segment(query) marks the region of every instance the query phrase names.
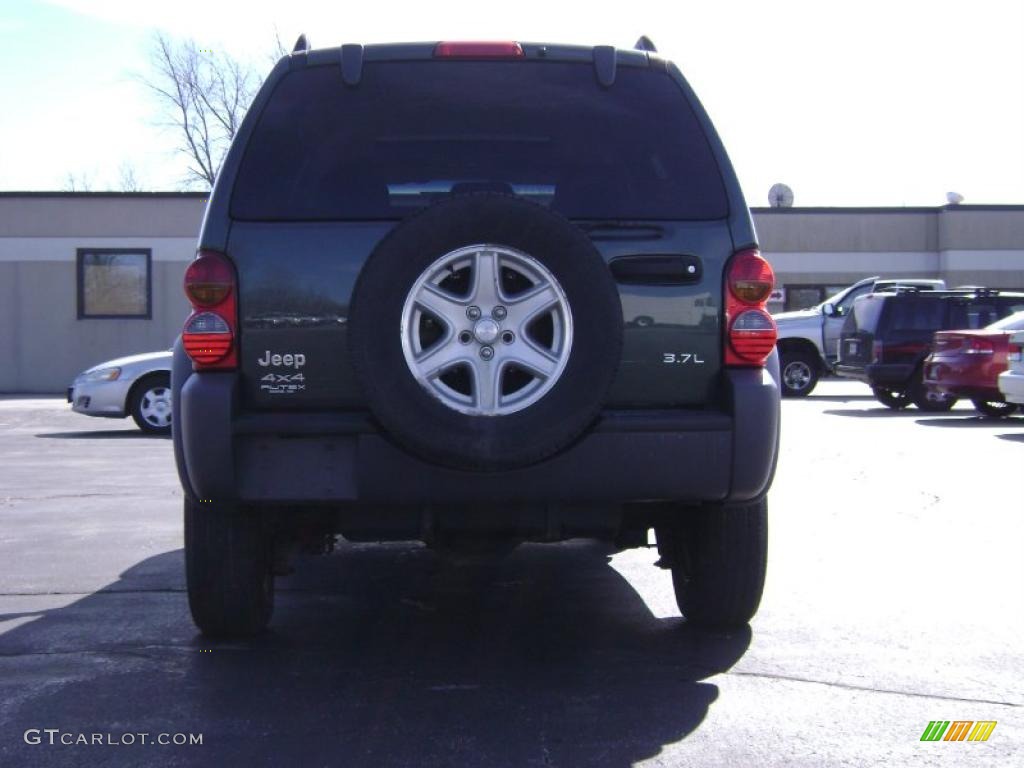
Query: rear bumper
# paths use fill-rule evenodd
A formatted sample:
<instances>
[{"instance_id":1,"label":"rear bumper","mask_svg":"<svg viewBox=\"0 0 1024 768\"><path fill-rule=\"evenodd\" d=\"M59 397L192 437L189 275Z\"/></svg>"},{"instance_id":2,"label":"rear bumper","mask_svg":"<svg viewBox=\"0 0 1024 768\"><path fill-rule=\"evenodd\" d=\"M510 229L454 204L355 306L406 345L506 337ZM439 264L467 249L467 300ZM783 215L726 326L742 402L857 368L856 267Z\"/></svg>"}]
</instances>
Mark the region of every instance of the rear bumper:
<instances>
[{"instance_id":1,"label":"rear bumper","mask_svg":"<svg viewBox=\"0 0 1024 768\"><path fill-rule=\"evenodd\" d=\"M432 465L406 452L382 435L368 414L359 412L239 413L236 375L229 373L192 373L186 358L179 362L177 347L172 385L176 418L173 424L176 460L184 488L196 498L263 504L404 504L514 502L744 501L763 496L772 481L778 449L779 417L778 367L774 357L771 369L730 370L724 374L729 396L722 410L622 411L604 413L594 428L567 450L548 460L525 468L500 472L470 472Z\"/></svg>"},{"instance_id":2,"label":"rear bumper","mask_svg":"<svg viewBox=\"0 0 1024 768\"><path fill-rule=\"evenodd\" d=\"M912 364L894 363L879 363L863 365L840 364L835 367L836 374L843 377L855 379L868 384L873 387L884 387L903 388L907 386L912 376L916 366Z\"/></svg>"},{"instance_id":3,"label":"rear bumper","mask_svg":"<svg viewBox=\"0 0 1024 768\"><path fill-rule=\"evenodd\" d=\"M970 358L978 356L965 355L961 357L946 356L942 357L932 357L925 361L923 369L924 383L930 391L962 398L977 398L1002 400L996 380L996 374L990 371L994 367L989 362Z\"/></svg>"},{"instance_id":4,"label":"rear bumper","mask_svg":"<svg viewBox=\"0 0 1024 768\"><path fill-rule=\"evenodd\" d=\"M1014 371L1007 371L1000 374L998 380L999 390L1007 402L1015 403L1024 405L1024 373L1018 373Z\"/></svg>"}]
</instances>

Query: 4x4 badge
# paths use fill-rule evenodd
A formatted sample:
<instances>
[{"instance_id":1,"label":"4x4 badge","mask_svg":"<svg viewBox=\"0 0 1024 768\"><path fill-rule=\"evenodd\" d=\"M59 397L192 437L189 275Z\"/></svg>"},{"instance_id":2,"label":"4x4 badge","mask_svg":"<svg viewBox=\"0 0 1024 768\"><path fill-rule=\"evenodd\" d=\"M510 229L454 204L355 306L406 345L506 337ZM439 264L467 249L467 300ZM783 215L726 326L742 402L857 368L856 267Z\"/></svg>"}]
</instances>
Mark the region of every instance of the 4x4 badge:
<instances>
[{"instance_id":1,"label":"4x4 badge","mask_svg":"<svg viewBox=\"0 0 1024 768\"><path fill-rule=\"evenodd\" d=\"M289 374L285 374L269 373L261 378L260 390L272 394L292 394L299 391L305 390L304 377L303 373Z\"/></svg>"}]
</instances>

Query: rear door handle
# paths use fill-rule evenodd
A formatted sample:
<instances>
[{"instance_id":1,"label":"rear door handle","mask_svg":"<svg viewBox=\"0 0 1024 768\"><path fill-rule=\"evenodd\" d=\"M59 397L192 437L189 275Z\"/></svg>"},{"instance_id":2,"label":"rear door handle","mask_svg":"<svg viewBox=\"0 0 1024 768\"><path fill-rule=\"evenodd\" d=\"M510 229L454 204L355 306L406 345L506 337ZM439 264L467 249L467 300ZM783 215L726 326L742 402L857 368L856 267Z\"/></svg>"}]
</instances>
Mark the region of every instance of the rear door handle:
<instances>
[{"instance_id":1,"label":"rear door handle","mask_svg":"<svg viewBox=\"0 0 1024 768\"><path fill-rule=\"evenodd\" d=\"M622 284L641 285L685 285L698 283L702 276L701 260L696 256L685 254L640 254L621 256L612 259L609 266L616 281Z\"/></svg>"}]
</instances>

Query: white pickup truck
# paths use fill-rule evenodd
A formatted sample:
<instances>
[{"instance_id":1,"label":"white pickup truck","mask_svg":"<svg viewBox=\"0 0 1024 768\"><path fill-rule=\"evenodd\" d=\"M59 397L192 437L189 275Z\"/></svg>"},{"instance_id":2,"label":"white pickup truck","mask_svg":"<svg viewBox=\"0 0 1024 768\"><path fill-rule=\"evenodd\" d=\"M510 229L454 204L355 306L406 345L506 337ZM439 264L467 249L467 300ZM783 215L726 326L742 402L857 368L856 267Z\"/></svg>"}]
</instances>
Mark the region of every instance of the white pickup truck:
<instances>
[{"instance_id":1,"label":"white pickup truck","mask_svg":"<svg viewBox=\"0 0 1024 768\"><path fill-rule=\"evenodd\" d=\"M824 302L806 309L780 313L773 316L778 328L777 348L779 352L783 395L789 397L802 397L810 394L822 374L831 372L838 356L838 339L847 314L856 298L871 293L905 286L928 290L941 290L946 288L945 280L937 279L881 279L875 276L857 282L834 295Z\"/></svg>"}]
</instances>

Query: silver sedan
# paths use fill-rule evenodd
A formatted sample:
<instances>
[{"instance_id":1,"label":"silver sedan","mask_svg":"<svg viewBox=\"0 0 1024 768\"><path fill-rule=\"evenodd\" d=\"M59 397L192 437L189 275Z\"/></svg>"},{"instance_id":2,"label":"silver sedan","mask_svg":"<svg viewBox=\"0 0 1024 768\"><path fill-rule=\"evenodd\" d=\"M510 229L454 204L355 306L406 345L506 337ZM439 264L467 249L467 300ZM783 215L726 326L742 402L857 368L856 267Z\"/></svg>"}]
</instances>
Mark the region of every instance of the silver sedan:
<instances>
[{"instance_id":1,"label":"silver sedan","mask_svg":"<svg viewBox=\"0 0 1024 768\"><path fill-rule=\"evenodd\" d=\"M172 416L170 382L171 350L124 357L104 362L81 373L67 390L67 398L74 412L92 416L123 418L130 415L142 431L154 434L170 434Z\"/></svg>"}]
</instances>

